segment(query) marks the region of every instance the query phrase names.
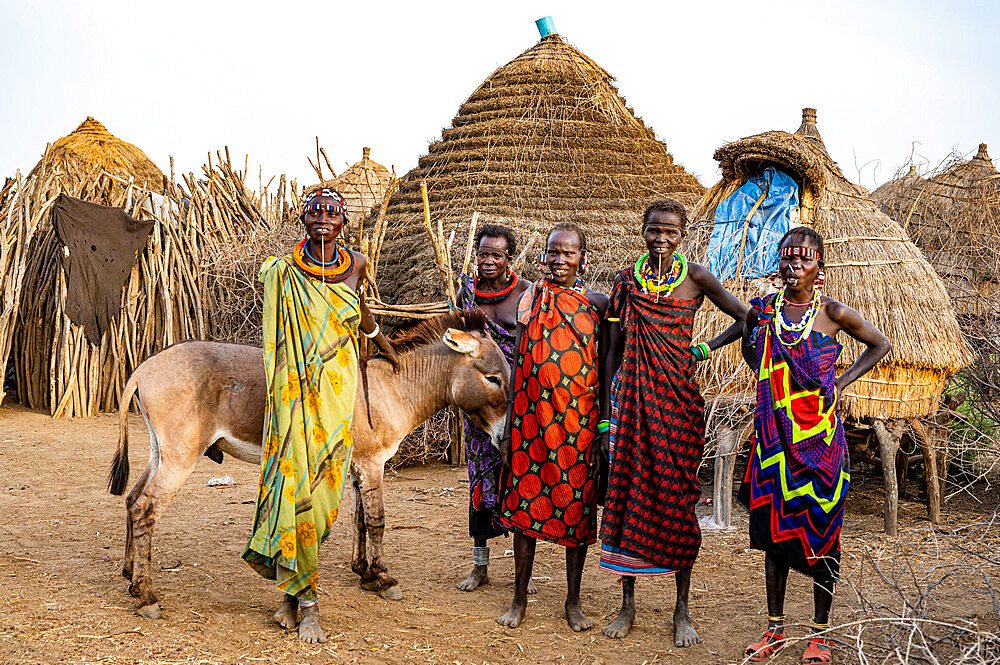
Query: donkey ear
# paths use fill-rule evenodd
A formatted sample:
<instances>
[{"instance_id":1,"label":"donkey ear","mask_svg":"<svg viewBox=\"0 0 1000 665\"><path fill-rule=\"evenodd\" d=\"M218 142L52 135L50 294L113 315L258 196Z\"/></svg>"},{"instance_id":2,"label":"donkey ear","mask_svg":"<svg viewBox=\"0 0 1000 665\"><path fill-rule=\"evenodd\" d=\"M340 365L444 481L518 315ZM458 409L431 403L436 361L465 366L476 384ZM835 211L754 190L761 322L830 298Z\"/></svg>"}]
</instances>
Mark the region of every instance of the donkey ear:
<instances>
[{"instance_id":1,"label":"donkey ear","mask_svg":"<svg viewBox=\"0 0 1000 665\"><path fill-rule=\"evenodd\" d=\"M450 328L443 334L443 340L446 345L453 350L459 353L465 354L475 358L480 356L482 352L480 340L478 338L467 332L452 328Z\"/></svg>"}]
</instances>

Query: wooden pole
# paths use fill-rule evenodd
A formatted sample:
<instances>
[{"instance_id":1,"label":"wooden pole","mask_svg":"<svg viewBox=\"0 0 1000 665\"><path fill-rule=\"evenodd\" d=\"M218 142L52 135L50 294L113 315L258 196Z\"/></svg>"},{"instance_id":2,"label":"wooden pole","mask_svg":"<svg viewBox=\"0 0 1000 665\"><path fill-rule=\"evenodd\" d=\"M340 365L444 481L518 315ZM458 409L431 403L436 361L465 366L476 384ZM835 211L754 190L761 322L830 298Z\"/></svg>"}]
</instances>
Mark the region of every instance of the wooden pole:
<instances>
[{"instance_id":1,"label":"wooden pole","mask_svg":"<svg viewBox=\"0 0 1000 665\"><path fill-rule=\"evenodd\" d=\"M473 212L469 228L465 255L462 267L461 274L468 275L469 273L470 262L474 249L474 242L479 213L477 212Z\"/></svg>"}]
</instances>

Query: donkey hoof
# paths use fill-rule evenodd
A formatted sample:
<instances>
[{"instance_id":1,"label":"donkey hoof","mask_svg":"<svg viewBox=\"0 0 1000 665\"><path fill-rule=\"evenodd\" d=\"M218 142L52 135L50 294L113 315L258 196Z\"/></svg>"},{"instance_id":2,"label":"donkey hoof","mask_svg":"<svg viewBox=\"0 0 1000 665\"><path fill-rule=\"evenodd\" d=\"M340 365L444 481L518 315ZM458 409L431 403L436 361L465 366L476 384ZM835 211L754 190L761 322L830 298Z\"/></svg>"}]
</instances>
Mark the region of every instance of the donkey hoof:
<instances>
[{"instance_id":1,"label":"donkey hoof","mask_svg":"<svg viewBox=\"0 0 1000 665\"><path fill-rule=\"evenodd\" d=\"M156 620L162 617L161 609L158 602L141 607L137 610L137 614L146 618Z\"/></svg>"},{"instance_id":2,"label":"donkey hoof","mask_svg":"<svg viewBox=\"0 0 1000 665\"><path fill-rule=\"evenodd\" d=\"M402 600L403 596L402 592L398 584L396 584L379 591L379 596L385 599L397 601Z\"/></svg>"},{"instance_id":3,"label":"donkey hoof","mask_svg":"<svg viewBox=\"0 0 1000 665\"><path fill-rule=\"evenodd\" d=\"M362 589L368 591L379 591L381 587L380 581L376 578L374 579L365 581L365 580L360 581L359 584Z\"/></svg>"}]
</instances>

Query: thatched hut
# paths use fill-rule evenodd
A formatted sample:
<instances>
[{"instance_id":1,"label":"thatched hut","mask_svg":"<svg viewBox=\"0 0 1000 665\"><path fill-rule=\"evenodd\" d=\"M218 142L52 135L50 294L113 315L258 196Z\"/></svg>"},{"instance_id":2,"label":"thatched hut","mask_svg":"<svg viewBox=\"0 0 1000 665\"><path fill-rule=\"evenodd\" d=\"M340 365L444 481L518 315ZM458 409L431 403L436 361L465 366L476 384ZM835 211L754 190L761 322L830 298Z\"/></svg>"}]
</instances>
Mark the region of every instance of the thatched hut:
<instances>
[{"instance_id":1,"label":"thatched hut","mask_svg":"<svg viewBox=\"0 0 1000 665\"><path fill-rule=\"evenodd\" d=\"M638 118L615 88L612 75L556 34L551 34L494 72L464 101L449 127L405 177L389 201L379 289L386 302L411 303L441 298L442 284L430 243L426 241L420 183L426 181L431 216L441 220L446 233L457 231L451 247L453 263L460 266L471 216L478 211L480 223L502 222L514 228L524 243L535 230L544 233L556 222L575 221L586 230L591 251L591 280L606 288L619 265L619 257L638 249L639 237L635 231L639 215L651 199L671 195L693 205L705 188L677 163L651 129Z\"/></svg>"},{"instance_id":2,"label":"thatched hut","mask_svg":"<svg viewBox=\"0 0 1000 665\"><path fill-rule=\"evenodd\" d=\"M0 358L7 367L5 344L9 344L19 402L34 408L47 410L54 416L80 417L117 409L120 393L130 373L145 358L177 340L209 337L213 331L213 306L217 289L205 270L215 245L237 234L250 234L264 223L241 182L226 165L206 169L207 183L188 178L189 191L164 181L161 172L154 192L149 182L159 171L139 149L112 136L90 117L75 133L50 145L42 159L6 200L0 212L3 227L16 231L15 269L4 271L5 292L14 296L5 303L0 326ZM88 280L107 317L95 325L78 315L80 302L94 302L69 295L83 283L72 273L90 251L95 257L116 256L115 288L102 288L100 268L93 269L98 278ZM127 225L141 219L148 235L140 235L127 252L116 244L107 222L113 214ZM76 220L72 240L59 232L57 220L66 198L71 196L86 213ZM16 317L5 316L9 304Z\"/></svg>"},{"instance_id":3,"label":"thatched hut","mask_svg":"<svg viewBox=\"0 0 1000 665\"><path fill-rule=\"evenodd\" d=\"M147 190L159 192L167 187L167 179L153 161L139 148L114 136L98 121L89 115L74 131L49 145L44 156L29 174L28 178L39 177L44 173L59 170L76 173L80 176L98 177L103 172L127 182L131 180L134 184Z\"/></svg>"},{"instance_id":4,"label":"thatched hut","mask_svg":"<svg viewBox=\"0 0 1000 665\"><path fill-rule=\"evenodd\" d=\"M872 196L886 214L898 221L926 256L944 281L960 319L968 321L966 325L975 325L975 319L984 315L1000 316L1000 174L989 157L986 144L980 144L977 154L971 159L953 158L923 178L917 177L913 166L906 176L891 181L876 189Z\"/></svg>"},{"instance_id":5,"label":"thatched hut","mask_svg":"<svg viewBox=\"0 0 1000 665\"><path fill-rule=\"evenodd\" d=\"M327 187L337 191L346 199L347 218L354 229L357 223L364 220L372 211L373 207L381 204L394 176L389 169L370 158L371 147L364 147L362 159L338 175L313 187Z\"/></svg>"},{"instance_id":6,"label":"thatched hut","mask_svg":"<svg viewBox=\"0 0 1000 665\"><path fill-rule=\"evenodd\" d=\"M893 462L900 424L937 411L947 377L970 363L971 353L963 338L943 284L927 260L894 220L881 211L865 189L847 180L828 153L817 128L815 109L804 109L801 127L794 133L772 131L738 140L719 148L714 156L721 166L722 178L700 201L693 219L712 222L717 207L749 179L771 166L794 178L799 190L799 222L818 230L826 240L826 294L854 307L888 336L893 346L891 354L870 373L851 386L843 395L842 413L858 427L873 427L882 443L883 469L894 478ZM715 397L716 430L728 424L720 416L735 414L753 404L753 382L734 344L713 357L701 387ZM714 308L706 308L696 324L698 338L708 339L731 322ZM705 261L712 224L707 222L688 237L686 251L695 261ZM765 280L736 279L727 280L726 287L745 301L770 289ZM848 368L863 350L863 345L846 337L837 370ZM895 487L886 514L888 528L895 529ZM730 419L731 429L739 429L744 424Z\"/></svg>"}]
</instances>

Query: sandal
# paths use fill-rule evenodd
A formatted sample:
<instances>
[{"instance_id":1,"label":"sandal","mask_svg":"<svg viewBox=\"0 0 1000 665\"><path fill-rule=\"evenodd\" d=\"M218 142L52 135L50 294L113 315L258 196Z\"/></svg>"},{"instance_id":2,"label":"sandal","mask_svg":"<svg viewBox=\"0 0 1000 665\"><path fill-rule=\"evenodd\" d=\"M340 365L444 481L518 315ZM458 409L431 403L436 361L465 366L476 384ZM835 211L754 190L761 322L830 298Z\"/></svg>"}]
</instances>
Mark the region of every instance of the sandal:
<instances>
[{"instance_id":1,"label":"sandal","mask_svg":"<svg viewBox=\"0 0 1000 665\"><path fill-rule=\"evenodd\" d=\"M786 642L783 630L779 633L768 628L764 633L761 639L747 647L744 654L746 659L750 662L760 662L771 658L777 654L786 644Z\"/></svg>"},{"instance_id":2,"label":"sandal","mask_svg":"<svg viewBox=\"0 0 1000 665\"><path fill-rule=\"evenodd\" d=\"M835 645L833 641L818 637L814 637L809 639L807 647L803 655L802 660L803 665L830 665L832 662L832 652L831 647Z\"/></svg>"}]
</instances>

